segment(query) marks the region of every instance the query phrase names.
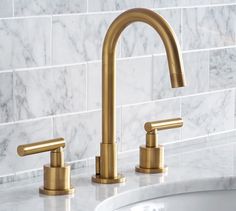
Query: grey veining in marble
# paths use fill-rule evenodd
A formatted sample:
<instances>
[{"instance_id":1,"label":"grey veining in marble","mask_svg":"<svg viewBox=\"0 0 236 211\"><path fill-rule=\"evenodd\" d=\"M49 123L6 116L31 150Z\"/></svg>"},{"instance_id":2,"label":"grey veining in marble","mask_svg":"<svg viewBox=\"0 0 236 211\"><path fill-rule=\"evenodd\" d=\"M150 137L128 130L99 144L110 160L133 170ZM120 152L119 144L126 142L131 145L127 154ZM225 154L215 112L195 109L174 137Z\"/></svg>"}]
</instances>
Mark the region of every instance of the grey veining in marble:
<instances>
[{"instance_id":1,"label":"grey veining in marble","mask_svg":"<svg viewBox=\"0 0 236 211\"><path fill-rule=\"evenodd\" d=\"M228 88L236 87L236 48L225 49L215 50L210 52L210 89L212 90Z\"/></svg>"},{"instance_id":2,"label":"grey veining in marble","mask_svg":"<svg viewBox=\"0 0 236 211\"><path fill-rule=\"evenodd\" d=\"M87 10L87 4L86 0L36 0L14 0L14 6L15 6L14 10L15 16L24 16L37 15L52 14L56 14L75 13L86 12Z\"/></svg>"},{"instance_id":3,"label":"grey veining in marble","mask_svg":"<svg viewBox=\"0 0 236 211\"><path fill-rule=\"evenodd\" d=\"M41 168L43 164L48 163L49 155L48 153L23 157L19 157L16 152L17 146L21 144L30 143L38 141L52 138L52 119L43 119L41 120L30 121L28 122L16 123L8 125L4 125L0 126L0 163L1 167L0 171L0 175L5 175L22 171L33 169Z\"/></svg>"},{"instance_id":4,"label":"grey veining in marble","mask_svg":"<svg viewBox=\"0 0 236 211\"><path fill-rule=\"evenodd\" d=\"M93 111L79 114L57 117L54 118L54 136L57 137L61 136L65 138L67 144L65 156L67 161L77 160L86 158L93 157L98 154L99 150L99 146L102 139L101 134L101 122L102 124L101 115L101 111ZM120 142L121 118L121 113L118 108L117 115L117 142Z\"/></svg>"},{"instance_id":5,"label":"grey veining in marble","mask_svg":"<svg viewBox=\"0 0 236 211\"><path fill-rule=\"evenodd\" d=\"M142 57L144 58L132 59L127 59L117 60L117 72L116 70L117 76L117 105L124 104L128 104L141 102L148 101L152 99L152 57ZM88 64L88 109L92 109L101 108L101 95L102 83L101 79L102 71L101 62L93 62Z\"/></svg>"},{"instance_id":6,"label":"grey veining in marble","mask_svg":"<svg viewBox=\"0 0 236 211\"><path fill-rule=\"evenodd\" d=\"M235 45L236 41L236 36L235 38L236 30L235 24L236 12L236 5L234 6L227 6L209 7L193 8L183 9L183 48L184 50L208 48L226 46L231 45Z\"/></svg>"},{"instance_id":7,"label":"grey veining in marble","mask_svg":"<svg viewBox=\"0 0 236 211\"><path fill-rule=\"evenodd\" d=\"M42 66L50 63L50 39L51 29L50 18L35 18L31 19L4 19L0 20L0 70L4 69L17 68L27 67Z\"/></svg>"},{"instance_id":8,"label":"grey veining in marble","mask_svg":"<svg viewBox=\"0 0 236 211\"><path fill-rule=\"evenodd\" d=\"M210 5L219 4L236 3L236 1L234 0L196 0L167 0L169 1L163 0L154 0L154 6L155 8L162 7L171 7L175 6L179 7L194 6Z\"/></svg>"},{"instance_id":9,"label":"grey veining in marble","mask_svg":"<svg viewBox=\"0 0 236 211\"><path fill-rule=\"evenodd\" d=\"M127 57L144 55L151 54L163 53L165 52L163 43L160 37L155 30L148 25L144 23L132 23L123 33L121 39L121 56L123 57ZM172 27L178 38L179 42L181 42L181 10L179 9L169 9L171 10L166 10L154 11L156 12L163 16L169 23Z\"/></svg>"},{"instance_id":10,"label":"grey veining in marble","mask_svg":"<svg viewBox=\"0 0 236 211\"><path fill-rule=\"evenodd\" d=\"M116 0L112 1L106 0L98 1L88 0L88 10L89 12L100 11L107 11L122 10L126 10L132 8L138 7L155 8L162 8L177 7L196 6L220 4L235 3L236 3L236 1L234 0L197 0L199 1L193 0L167 0L169 1L163 0L144 0L146 1L140 0Z\"/></svg>"},{"instance_id":11,"label":"grey veining in marble","mask_svg":"<svg viewBox=\"0 0 236 211\"><path fill-rule=\"evenodd\" d=\"M141 7L152 8L153 6L153 0L144 0L146 1L140 0L116 0L112 1L106 0L98 1L88 0L88 10L89 12L98 11L108 11L119 10L123 10L137 7Z\"/></svg>"},{"instance_id":12,"label":"grey veining in marble","mask_svg":"<svg viewBox=\"0 0 236 211\"><path fill-rule=\"evenodd\" d=\"M159 99L172 97L176 96L180 96L199 93L203 92L208 91L209 83L208 71L209 63L208 58L209 60L208 52L196 52L192 53L184 53L183 55L184 67L186 78L187 85L185 87L173 89L171 86L169 73L169 69L166 56L154 56L153 69L153 99Z\"/></svg>"},{"instance_id":13,"label":"grey veining in marble","mask_svg":"<svg viewBox=\"0 0 236 211\"><path fill-rule=\"evenodd\" d=\"M223 91L214 93L204 94L196 96L192 96L187 98L182 98L182 116L185 123L182 132L182 138L185 139L208 134L210 133L233 129L234 127L234 120L233 116L234 112L234 101L235 95L233 91L229 90L230 91Z\"/></svg>"},{"instance_id":14,"label":"grey veining in marble","mask_svg":"<svg viewBox=\"0 0 236 211\"><path fill-rule=\"evenodd\" d=\"M7 72L9 73L0 73L0 82L1 80L0 87L0 123L12 121L14 119L13 116L13 79L12 72Z\"/></svg>"},{"instance_id":15,"label":"grey veining in marble","mask_svg":"<svg viewBox=\"0 0 236 211\"><path fill-rule=\"evenodd\" d=\"M74 66L52 68L48 68L32 70L19 71L15 73L14 82L14 87L15 91L14 95L15 101L15 111L17 120L23 119L27 119L37 117L63 113L83 111L86 109L86 70L85 65L78 65Z\"/></svg>"},{"instance_id":16,"label":"grey veining in marble","mask_svg":"<svg viewBox=\"0 0 236 211\"><path fill-rule=\"evenodd\" d=\"M81 62L85 61L96 60L101 58L102 50L102 43L106 32L110 24L119 13L113 14L115 13L109 14L94 14L82 15L54 16L53 19L53 64L61 64Z\"/></svg>"},{"instance_id":17,"label":"grey veining in marble","mask_svg":"<svg viewBox=\"0 0 236 211\"><path fill-rule=\"evenodd\" d=\"M1 0L0 3L0 18L3 17L11 17L13 15L12 0Z\"/></svg>"},{"instance_id":18,"label":"grey veining in marble","mask_svg":"<svg viewBox=\"0 0 236 211\"><path fill-rule=\"evenodd\" d=\"M145 143L145 139L146 135L144 128L144 123L147 121L154 121L166 119L171 118L175 118L180 117L180 99L173 99L169 100L156 101L151 103L146 103L127 107L123 107L122 112L122 150L124 151L132 149L137 149L140 145ZM169 130L159 132L159 139L160 143L164 143L179 140L180 136L180 129L175 129L167 131Z\"/></svg>"}]
</instances>

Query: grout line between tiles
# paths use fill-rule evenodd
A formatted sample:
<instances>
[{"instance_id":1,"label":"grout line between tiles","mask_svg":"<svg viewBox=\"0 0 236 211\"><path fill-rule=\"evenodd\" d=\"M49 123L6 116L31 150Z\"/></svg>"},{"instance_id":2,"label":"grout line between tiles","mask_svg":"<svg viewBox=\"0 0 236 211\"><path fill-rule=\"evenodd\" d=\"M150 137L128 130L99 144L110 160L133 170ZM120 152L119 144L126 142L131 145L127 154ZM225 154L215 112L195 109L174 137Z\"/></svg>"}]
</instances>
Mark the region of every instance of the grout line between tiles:
<instances>
[{"instance_id":1,"label":"grout line between tiles","mask_svg":"<svg viewBox=\"0 0 236 211\"><path fill-rule=\"evenodd\" d=\"M119 10L115 10L101 11L89 12L89 4L87 0L86 2L87 6L87 10L85 12L77 13L72 13L54 14L50 14L48 15L44 14L38 15L20 16L8 17L0 18L0 20L3 19L8 19L15 18L13 19L30 18L38 18L42 17L59 16L57 17L64 16L71 16L90 15L96 15L109 14L113 14L122 12L130 8ZM151 10L165 10L182 9L186 9L201 8L205 8L220 7L231 6L235 6L236 4L236 3L226 3L222 4L214 4L198 5L180 6L169 7L155 8L151 8Z\"/></svg>"},{"instance_id":2,"label":"grout line between tiles","mask_svg":"<svg viewBox=\"0 0 236 211\"><path fill-rule=\"evenodd\" d=\"M52 23L53 25L53 20L51 16L50 21L50 65L53 65L53 26Z\"/></svg>"},{"instance_id":3,"label":"grout line between tiles","mask_svg":"<svg viewBox=\"0 0 236 211\"><path fill-rule=\"evenodd\" d=\"M85 73L86 77L85 82L85 96L86 100L85 98L86 103L85 108L87 112L88 110L88 65L86 62L85 67Z\"/></svg>"},{"instance_id":4,"label":"grout line between tiles","mask_svg":"<svg viewBox=\"0 0 236 211\"><path fill-rule=\"evenodd\" d=\"M182 112L182 96L180 99L180 113L181 119L183 115ZM183 135L182 137L183 131L183 127L181 127L180 130L180 135L179 139L182 140L182 139ZM183 124L183 126L184 126L184 125Z\"/></svg>"},{"instance_id":5,"label":"grout line between tiles","mask_svg":"<svg viewBox=\"0 0 236 211\"><path fill-rule=\"evenodd\" d=\"M122 109L129 107L147 104L150 103L156 103L160 102L173 100L186 98L191 97L200 96L209 94L220 93L234 90L234 88L227 88L229 89L216 90L199 93L182 96L173 97L161 99L152 100L148 101L135 103L131 104L121 105L117 105L116 108L118 109L122 107ZM99 109L93 109L85 111L72 112L68 113L58 114L47 116L39 117L28 119L14 121L12 122L0 123L0 126L4 126L9 125L23 123L34 121L38 121L40 120L53 118L69 116L76 115L84 114L94 112L100 112L101 110L101 108L97 108Z\"/></svg>"},{"instance_id":6,"label":"grout line between tiles","mask_svg":"<svg viewBox=\"0 0 236 211\"><path fill-rule=\"evenodd\" d=\"M211 81L210 72L210 53L208 50L207 55L208 59L207 57L208 65L207 69L208 73L207 71L208 75L207 78L208 76L208 82L207 86L209 87L207 87L208 89L206 90L210 91L210 79Z\"/></svg>"},{"instance_id":7,"label":"grout line between tiles","mask_svg":"<svg viewBox=\"0 0 236 211\"><path fill-rule=\"evenodd\" d=\"M181 139L181 143L197 139L202 138L206 138L212 136L219 135L232 132L236 132L236 131L235 127L234 129L227 130L216 132L211 133L203 135L197 136L190 138ZM170 145L174 143L179 143L179 140L175 141L165 143L165 146Z\"/></svg>"},{"instance_id":8,"label":"grout line between tiles","mask_svg":"<svg viewBox=\"0 0 236 211\"><path fill-rule=\"evenodd\" d=\"M40 69L44 69L62 67L67 67L81 65L85 64L89 63L88 64L101 62L101 60L93 60L89 61L86 61L74 63L64 64L56 64L41 66L33 67L15 68L15 71L31 71ZM181 52L185 54L189 53L193 53L218 50L231 49L236 48L236 45L233 45L229 46L218 47L203 49L185 50L184 50ZM155 54L150 54L138 56L127 57L117 58L117 61L132 60L138 59L147 58L154 56L164 56L167 54L163 53L153 53ZM4 70L0 70L0 74L3 72L10 72L13 70L11 69L6 69ZM52 47L53 49L53 46Z\"/></svg>"},{"instance_id":9,"label":"grout line between tiles","mask_svg":"<svg viewBox=\"0 0 236 211\"><path fill-rule=\"evenodd\" d=\"M12 17L15 17L15 7L14 0L12 0Z\"/></svg>"},{"instance_id":10,"label":"grout line between tiles","mask_svg":"<svg viewBox=\"0 0 236 211\"><path fill-rule=\"evenodd\" d=\"M15 91L15 82L16 78L15 80L16 74L14 70L12 73L12 100L13 106L12 104L13 108L12 106L13 114L13 122L15 122L17 118L16 104Z\"/></svg>"},{"instance_id":11,"label":"grout line between tiles","mask_svg":"<svg viewBox=\"0 0 236 211\"><path fill-rule=\"evenodd\" d=\"M86 12L88 15L89 9L89 0L86 0Z\"/></svg>"}]
</instances>

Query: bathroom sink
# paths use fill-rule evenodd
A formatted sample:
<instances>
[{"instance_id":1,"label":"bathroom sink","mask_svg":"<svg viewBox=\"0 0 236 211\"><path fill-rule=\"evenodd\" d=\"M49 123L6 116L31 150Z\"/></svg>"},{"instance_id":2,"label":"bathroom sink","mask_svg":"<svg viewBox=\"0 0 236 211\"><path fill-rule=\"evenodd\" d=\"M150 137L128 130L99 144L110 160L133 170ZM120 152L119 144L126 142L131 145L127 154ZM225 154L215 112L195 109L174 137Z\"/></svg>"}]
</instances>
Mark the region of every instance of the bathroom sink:
<instances>
[{"instance_id":1,"label":"bathroom sink","mask_svg":"<svg viewBox=\"0 0 236 211\"><path fill-rule=\"evenodd\" d=\"M115 211L191 211L223 211L221 210L228 211L236 211L236 190L225 190L223 191L208 191L176 195L167 197L153 199L133 204L118 209Z\"/></svg>"}]
</instances>

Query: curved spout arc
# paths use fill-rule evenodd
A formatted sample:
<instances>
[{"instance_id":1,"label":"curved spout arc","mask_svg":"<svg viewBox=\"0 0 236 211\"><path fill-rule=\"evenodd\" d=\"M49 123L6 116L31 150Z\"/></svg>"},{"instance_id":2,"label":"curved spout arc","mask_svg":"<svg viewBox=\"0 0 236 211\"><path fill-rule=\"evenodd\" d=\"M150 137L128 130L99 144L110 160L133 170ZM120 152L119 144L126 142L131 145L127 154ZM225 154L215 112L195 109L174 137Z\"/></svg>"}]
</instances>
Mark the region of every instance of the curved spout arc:
<instances>
[{"instance_id":1,"label":"curved spout arc","mask_svg":"<svg viewBox=\"0 0 236 211\"><path fill-rule=\"evenodd\" d=\"M116 134L116 113L115 109L116 101L116 76L115 59L115 55L116 45L119 37L123 30L129 25L134 22L143 22L153 27L157 32L160 36L164 44L166 51L167 55L170 74L171 82L173 88L178 87L184 86L185 82L182 57L178 41L174 32L168 23L163 17L156 13L150 10L142 8L136 8L127 11L118 16L113 22L109 28L105 37L103 46L102 59L102 102L102 137L103 143L115 143Z\"/></svg>"},{"instance_id":2,"label":"curved spout arc","mask_svg":"<svg viewBox=\"0 0 236 211\"><path fill-rule=\"evenodd\" d=\"M175 34L169 25L162 16L150 10L142 8L135 8L137 9L132 9L127 11L123 13L114 20L110 26L106 34L105 40L104 41L103 50L106 50L106 44L107 46L109 51L114 51L114 48L121 33L127 26L134 22L142 22L146 23L151 26L162 36L164 31L172 31L172 34ZM130 15L128 16L128 18L126 14Z\"/></svg>"}]
</instances>

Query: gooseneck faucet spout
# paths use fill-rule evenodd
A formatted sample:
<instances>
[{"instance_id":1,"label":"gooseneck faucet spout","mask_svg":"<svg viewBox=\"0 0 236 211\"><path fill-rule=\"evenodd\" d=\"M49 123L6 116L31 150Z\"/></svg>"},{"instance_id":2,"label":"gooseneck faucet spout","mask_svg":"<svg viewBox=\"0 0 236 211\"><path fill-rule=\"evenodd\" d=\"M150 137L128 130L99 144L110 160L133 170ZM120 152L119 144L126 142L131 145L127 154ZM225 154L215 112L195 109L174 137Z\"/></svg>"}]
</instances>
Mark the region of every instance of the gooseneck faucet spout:
<instances>
[{"instance_id":1,"label":"gooseneck faucet spout","mask_svg":"<svg viewBox=\"0 0 236 211\"><path fill-rule=\"evenodd\" d=\"M124 176L117 174L117 155L116 132L116 79L115 52L118 39L122 31L130 24L134 22L142 22L146 23L154 28L160 36L164 44L166 51L168 62L172 88L181 87L185 85L185 81L181 51L176 36L174 32L166 20L158 14L150 10L142 8L135 8L127 11L118 16L113 22L109 28L104 39L102 57L102 142L100 148L100 156L96 157L96 175L92 176L92 181L99 183L116 183L124 181Z\"/></svg>"}]
</instances>

